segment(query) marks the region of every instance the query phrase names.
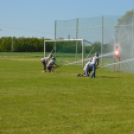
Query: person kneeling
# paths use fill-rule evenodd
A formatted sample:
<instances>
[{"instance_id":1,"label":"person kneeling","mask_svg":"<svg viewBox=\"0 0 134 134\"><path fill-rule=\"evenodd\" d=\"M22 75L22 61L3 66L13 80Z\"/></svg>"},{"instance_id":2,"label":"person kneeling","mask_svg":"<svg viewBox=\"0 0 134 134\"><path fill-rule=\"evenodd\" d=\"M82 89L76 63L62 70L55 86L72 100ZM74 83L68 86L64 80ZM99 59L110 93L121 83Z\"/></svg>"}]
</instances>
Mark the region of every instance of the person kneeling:
<instances>
[{"instance_id":1,"label":"person kneeling","mask_svg":"<svg viewBox=\"0 0 134 134\"><path fill-rule=\"evenodd\" d=\"M50 71L54 72L55 66L56 65L57 65L55 62L55 57L52 57L47 66L48 72L52 72Z\"/></svg>"},{"instance_id":2,"label":"person kneeling","mask_svg":"<svg viewBox=\"0 0 134 134\"><path fill-rule=\"evenodd\" d=\"M85 65L83 69L84 73L84 74L81 75L81 74L76 75L78 76L88 77L89 76L91 71L92 71L92 66L90 64L92 60L93 59L89 59L89 60Z\"/></svg>"}]
</instances>

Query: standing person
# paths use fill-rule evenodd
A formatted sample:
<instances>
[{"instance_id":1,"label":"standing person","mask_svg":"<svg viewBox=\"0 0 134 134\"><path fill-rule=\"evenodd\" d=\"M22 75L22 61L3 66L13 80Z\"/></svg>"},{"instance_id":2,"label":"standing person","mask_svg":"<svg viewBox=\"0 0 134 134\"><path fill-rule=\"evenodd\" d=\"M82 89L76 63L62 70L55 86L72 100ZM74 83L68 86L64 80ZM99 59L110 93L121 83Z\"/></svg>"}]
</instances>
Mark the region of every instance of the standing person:
<instances>
[{"instance_id":1,"label":"standing person","mask_svg":"<svg viewBox=\"0 0 134 134\"><path fill-rule=\"evenodd\" d=\"M48 72L52 72L51 71L53 72L56 66L54 66L58 64L55 63L55 59L57 58L54 57L53 56L47 65Z\"/></svg>"},{"instance_id":2,"label":"standing person","mask_svg":"<svg viewBox=\"0 0 134 134\"><path fill-rule=\"evenodd\" d=\"M90 76L90 78L96 77L95 76L95 72L97 67L98 69L99 61L99 54L97 53L95 53L95 56L93 58L91 63L90 64L92 67L93 72L92 73Z\"/></svg>"},{"instance_id":3,"label":"standing person","mask_svg":"<svg viewBox=\"0 0 134 134\"><path fill-rule=\"evenodd\" d=\"M46 66L48 62L52 56L51 52L48 57L45 57L41 59L41 61L44 67L44 72L46 72Z\"/></svg>"}]
</instances>

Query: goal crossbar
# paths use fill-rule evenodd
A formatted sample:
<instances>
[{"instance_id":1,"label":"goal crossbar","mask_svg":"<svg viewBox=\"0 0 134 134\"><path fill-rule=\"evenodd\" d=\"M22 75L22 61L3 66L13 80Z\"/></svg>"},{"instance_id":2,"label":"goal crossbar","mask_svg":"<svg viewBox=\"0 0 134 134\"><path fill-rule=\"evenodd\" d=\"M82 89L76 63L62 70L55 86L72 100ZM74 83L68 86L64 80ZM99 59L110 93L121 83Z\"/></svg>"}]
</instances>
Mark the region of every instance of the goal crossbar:
<instances>
[{"instance_id":1,"label":"goal crossbar","mask_svg":"<svg viewBox=\"0 0 134 134\"><path fill-rule=\"evenodd\" d=\"M85 45L84 42L86 42L90 44L94 44L89 41L84 39L66 39L52 40L45 40L44 38L44 56L45 58L46 47L46 43L49 42L56 42L54 43L59 42L72 42L76 41L77 42L81 42L82 44L82 68L84 65L84 49Z\"/></svg>"}]
</instances>

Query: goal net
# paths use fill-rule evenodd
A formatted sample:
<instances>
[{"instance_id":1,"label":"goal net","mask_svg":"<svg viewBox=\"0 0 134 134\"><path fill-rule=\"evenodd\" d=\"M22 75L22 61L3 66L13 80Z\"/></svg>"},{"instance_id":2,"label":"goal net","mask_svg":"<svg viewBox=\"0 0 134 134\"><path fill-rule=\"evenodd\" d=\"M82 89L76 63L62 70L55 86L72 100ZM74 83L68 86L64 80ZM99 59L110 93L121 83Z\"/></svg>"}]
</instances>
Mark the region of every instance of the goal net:
<instances>
[{"instance_id":1,"label":"goal net","mask_svg":"<svg viewBox=\"0 0 134 134\"><path fill-rule=\"evenodd\" d=\"M85 58L88 58L90 54L89 54L92 43L86 40L82 39L62 39L58 40L44 40L44 57L53 50L54 50L52 54L52 55L56 57L56 63L63 65L71 65L71 64L75 65L75 64L84 66Z\"/></svg>"}]
</instances>

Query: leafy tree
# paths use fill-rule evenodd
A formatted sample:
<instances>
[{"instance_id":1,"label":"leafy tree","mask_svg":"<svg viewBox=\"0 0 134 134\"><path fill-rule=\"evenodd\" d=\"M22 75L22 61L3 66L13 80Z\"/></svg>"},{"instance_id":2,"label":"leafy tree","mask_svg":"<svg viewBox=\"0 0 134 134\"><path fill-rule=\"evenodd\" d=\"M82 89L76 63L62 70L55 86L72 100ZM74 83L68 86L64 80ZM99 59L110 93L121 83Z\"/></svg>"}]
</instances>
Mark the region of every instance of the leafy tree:
<instances>
[{"instance_id":1,"label":"leafy tree","mask_svg":"<svg viewBox=\"0 0 134 134\"><path fill-rule=\"evenodd\" d=\"M10 52L12 47L12 38L10 37L2 37L0 40L0 51Z\"/></svg>"},{"instance_id":2,"label":"leafy tree","mask_svg":"<svg viewBox=\"0 0 134 134\"><path fill-rule=\"evenodd\" d=\"M131 33L131 36L133 31L134 17L134 11L133 10L131 11L126 12L126 14L119 19L118 20L118 26L116 28L116 35L118 38L117 37L117 42L120 40L124 40L125 41L124 45L125 43L127 46L127 41L129 38Z\"/></svg>"},{"instance_id":3,"label":"leafy tree","mask_svg":"<svg viewBox=\"0 0 134 134\"><path fill-rule=\"evenodd\" d=\"M116 43L118 43L121 47L122 49L121 50L124 56L126 52L129 52L127 55L126 53L127 57L130 53L130 57L132 53L131 52L134 51L133 49L132 51L132 46L134 42L133 40L134 36L134 10L130 10L132 11L125 12L127 13L119 19L118 20L118 26L116 28Z\"/></svg>"},{"instance_id":4,"label":"leafy tree","mask_svg":"<svg viewBox=\"0 0 134 134\"><path fill-rule=\"evenodd\" d=\"M101 43L99 42L95 42L93 45L94 49L93 52L95 53L96 52L100 53L101 51Z\"/></svg>"}]
</instances>

